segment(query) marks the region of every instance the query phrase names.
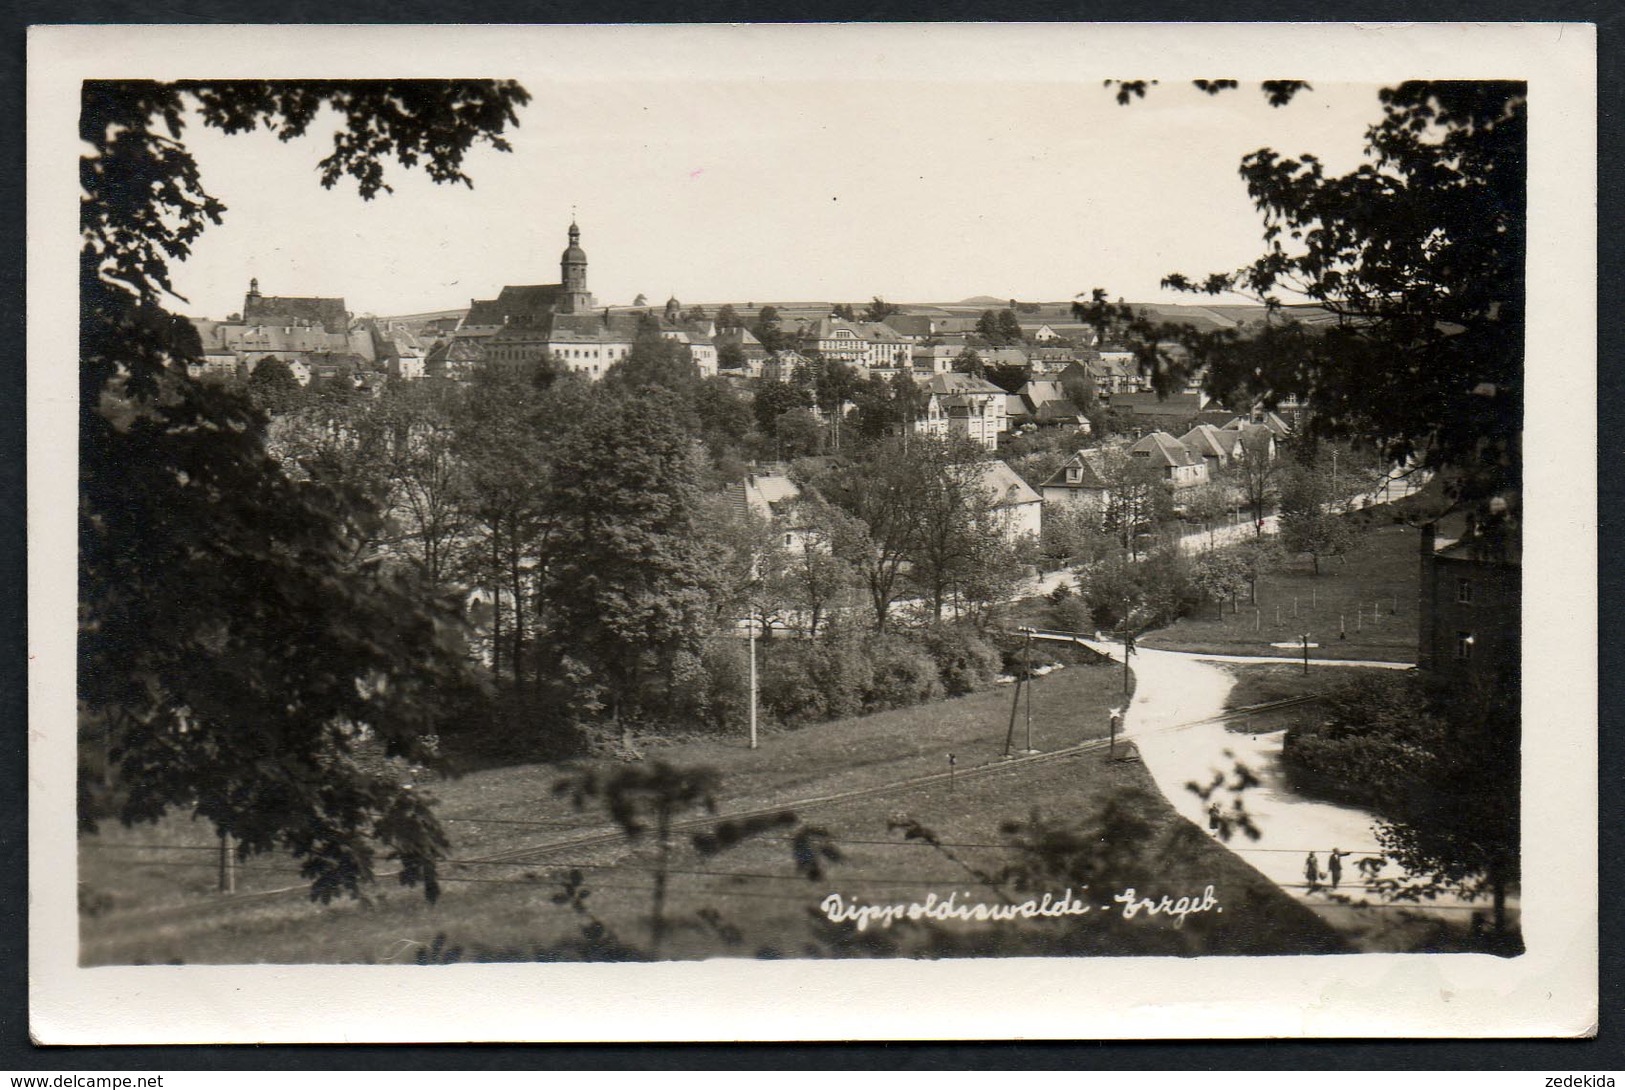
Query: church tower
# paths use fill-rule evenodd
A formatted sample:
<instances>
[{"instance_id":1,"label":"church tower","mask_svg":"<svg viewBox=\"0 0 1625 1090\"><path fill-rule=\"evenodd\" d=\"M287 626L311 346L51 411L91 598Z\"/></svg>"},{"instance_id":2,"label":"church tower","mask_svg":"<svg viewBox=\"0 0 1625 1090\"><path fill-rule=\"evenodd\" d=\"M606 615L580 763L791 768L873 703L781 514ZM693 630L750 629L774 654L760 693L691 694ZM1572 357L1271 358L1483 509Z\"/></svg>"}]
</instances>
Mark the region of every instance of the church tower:
<instances>
[{"instance_id":1,"label":"church tower","mask_svg":"<svg viewBox=\"0 0 1625 1090\"><path fill-rule=\"evenodd\" d=\"M579 244L580 234L579 228L573 219L568 232L569 244L561 258L561 293L558 308L561 313L582 314L591 311L595 306L593 297L587 288L587 256Z\"/></svg>"}]
</instances>

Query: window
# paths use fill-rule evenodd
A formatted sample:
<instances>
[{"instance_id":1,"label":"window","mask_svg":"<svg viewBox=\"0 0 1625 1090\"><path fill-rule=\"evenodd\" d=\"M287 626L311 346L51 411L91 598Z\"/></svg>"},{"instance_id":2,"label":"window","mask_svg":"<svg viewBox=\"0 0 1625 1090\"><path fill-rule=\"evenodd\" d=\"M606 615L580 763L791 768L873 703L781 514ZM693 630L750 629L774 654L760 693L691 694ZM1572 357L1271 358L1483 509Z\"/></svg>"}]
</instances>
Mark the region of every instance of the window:
<instances>
[{"instance_id":1,"label":"window","mask_svg":"<svg viewBox=\"0 0 1625 1090\"><path fill-rule=\"evenodd\" d=\"M1457 660L1465 662L1471 660L1475 639L1471 632L1458 632L1456 638L1456 649L1455 656Z\"/></svg>"},{"instance_id":2,"label":"window","mask_svg":"<svg viewBox=\"0 0 1625 1090\"><path fill-rule=\"evenodd\" d=\"M1464 577L1458 577L1456 581L1456 602L1460 604L1473 604L1474 598L1474 589L1472 580Z\"/></svg>"},{"instance_id":3,"label":"window","mask_svg":"<svg viewBox=\"0 0 1625 1090\"><path fill-rule=\"evenodd\" d=\"M784 533L784 547L790 547L793 543L793 535L790 533Z\"/></svg>"},{"instance_id":4,"label":"window","mask_svg":"<svg viewBox=\"0 0 1625 1090\"><path fill-rule=\"evenodd\" d=\"M1081 481L1081 468L1077 467L1071 467L1067 469L1066 479L1070 483L1077 483Z\"/></svg>"}]
</instances>

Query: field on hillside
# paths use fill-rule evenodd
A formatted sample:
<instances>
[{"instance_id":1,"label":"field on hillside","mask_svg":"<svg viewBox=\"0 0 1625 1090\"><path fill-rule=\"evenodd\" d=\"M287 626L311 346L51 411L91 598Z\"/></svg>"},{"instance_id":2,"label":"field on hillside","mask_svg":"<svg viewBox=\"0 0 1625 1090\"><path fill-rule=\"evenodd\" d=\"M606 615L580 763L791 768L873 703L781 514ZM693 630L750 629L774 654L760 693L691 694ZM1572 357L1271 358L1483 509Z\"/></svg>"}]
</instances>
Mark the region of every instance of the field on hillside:
<instances>
[{"instance_id":1,"label":"field on hillside","mask_svg":"<svg viewBox=\"0 0 1625 1090\"><path fill-rule=\"evenodd\" d=\"M295 862L281 856L245 864L235 898L213 894L215 841L201 825L178 818L138 830L110 829L80 842L82 963L385 962L647 956L657 875L665 873L668 930L660 956L868 956L895 953L1043 953L1054 935L1056 952L1078 953L1098 937L1103 952L1276 953L1340 950L1344 946L1319 920L1173 812L1137 762L1110 761L1097 749L1046 760L1003 762L1013 690L1004 686L964 698L770 735L752 752L740 737L668 748L647 755L681 767L709 766L722 776L717 801L721 817L798 801L796 822L821 827L840 852L815 882L797 873L791 824L716 855L703 855L681 834L663 868L651 838L628 839L597 809L578 811L551 790L565 770L547 765L505 768L431 785L455 841L438 904L384 880L361 901L319 906L305 900ZM1133 832L1115 838L1116 870L1144 895L1195 896L1212 884L1225 911L1176 928L1168 919L1108 920L1113 890L1088 893L1097 915L1005 925L944 924L936 937L916 925L855 933L814 918L830 894L863 904L938 896L999 903L986 878L1025 858L1009 846L1006 825L1036 813L1070 819L1106 816L1110 828ZM1033 747L1049 753L1103 735L1109 708L1121 699L1121 677L1112 668L1073 665L1039 680L1033 687ZM948 771L948 753L955 754L955 780L917 778ZM1025 744L1025 713L1018 717L1016 746ZM908 827L935 837L904 838ZM600 773L628 766L604 761Z\"/></svg>"},{"instance_id":2,"label":"field on hillside","mask_svg":"<svg viewBox=\"0 0 1625 1090\"><path fill-rule=\"evenodd\" d=\"M1314 575L1308 558L1292 558L1284 568L1259 580L1257 605L1242 600L1238 609L1209 607L1164 629L1146 633L1140 640L1145 646L1165 649L1266 656L1293 656L1300 633L1310 634L1311 657L1415 662L1418 634L1417 595L1419 577L1418 530L1404 525L1376 525L1360 533L1355 550L1343 560L1322 561L1322 575Z\"/></svg>"}]
</instances>

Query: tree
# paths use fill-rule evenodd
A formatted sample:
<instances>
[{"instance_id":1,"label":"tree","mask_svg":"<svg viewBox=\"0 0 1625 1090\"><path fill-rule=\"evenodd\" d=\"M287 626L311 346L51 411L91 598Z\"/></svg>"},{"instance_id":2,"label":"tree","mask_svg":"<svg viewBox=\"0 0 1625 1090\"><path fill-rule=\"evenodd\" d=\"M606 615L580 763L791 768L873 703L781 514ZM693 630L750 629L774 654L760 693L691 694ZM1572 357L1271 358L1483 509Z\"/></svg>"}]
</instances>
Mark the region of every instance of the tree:
<instances>
[{"instance_id":1,"label":"tree","mask_svg":"<svg viewBox=\"0 0 1625 1090\"><path fill-rule=\"evenodd\" d=\"M639 293L633 301L632 306L636 308L645 307L649 305L645 294Z\"/></svg>"},{"instance_id":2,"label":"tree","mask_svg":"<svg viewBox=\"0 0 1625 1090\"><path fill-rule=\"evenodd\" d=\"M1217 522L1225 517L1234 507L1234 491L1227 483L1220 481L1211 481L1208 483L1187 488L1180 493L1180 501L1184 507L1186 515L1200 523L1208 530L1210 549L1215 543L1215 530Z\"/></svg>"},{"instance_id":3,"label":"tree","mask_svg":"<svg viewBox=\"0 0 1625 1090\"><path fill-rule=\"evenodd\" d=\"M1018 319L1012 309L1006 309L999 312L997 319L997 325L998 333L1006 345L1020 345L1025 339Z\"/></svg>"},{"instance_id":4,"label":"tree","mask_svg":"<svg viewBox=\"0 0 1625 1090\"><path fill-rule=\"evenodd\" d=\"M700 373L688 346L648 330L638 332L630 351L606 370L603 381L609 385L631 390L639 390L654 386L675 392L685 397L689 396L700 380Z\"/></svg>"},{"instance_id":5,"label":"tree","mask_svg":"<svg viewBox=\"0 0 1625 1090\"><path fill-rule=\"evenodd\" d=\"M1147 459L1136 457L1122 450L1106 450L1099 461L1099 474L1107 486L1102 511L1104 528L1117 534L1123 551L1137 559L1139 554L1140 536L1155 529L1173 516L1173 499L1168 483Z\"/></svg>"},{"instance_id":6,"label":"tree","mask_svg":"<svg viewBox=\"0 0 1625 1090\"><path fill-rule=\"evenodd\" d=\"M541 488L548 472L550 440L556 435L543 424L553 416L542 402L542 391L512 371L488 364L475 371L470 393L458 401L452 441L458 463L457 500L461 520L468 530L467 547L462 552L459 574L488 594L491 605L490 667L493 677L502 678L504 664L517 689L523 689L526 679L525 656L535 632L531 570L537 565L540 540L547 528Z\"/></svg>"},{"instance_id":7,"label":"tree","mask_svg":"<svg viewBox=\"0 0 1625 1090\"><path fill-rule=\"evenodd\" d=\"M1249 508L1256 533L1262 534L1264 518L1276 501L1279 481L1284 463L1277 459L1273 437L1269 429L1261 426L1244 426L1236 454L1225 473L1233 480L1244 504Z\"/></svg>"},{"instance_id":8,"label":"tree","mask_svg":"<svg viewBox=\"0 0 1625 1090\"><path fill-rule=\"evenodd\" d=\"M846 462L837 466L825 478L814 482L823 495L852 518L831 527L833 552L857 571L869 595L877 630L886 630L891 609L904 590L903 575L916 543L918 531L917 512L920 495L917 463L908 459L903 438L886 438L867 451L863 463Z\"/></svg>"},{"instance_id":9,"label":"tree","mask_svg":"<svg viewBox=\"0 0 1625 1090\"><path fill-rule=\"evenodd\" d=\"M958 436L945 441L923 436L901 452L889 452L888 457L900 457L908 485L914 525L912 539L906 551L909 564L908 580L923 592L931 607L933 621L941 622L948 597L986 559L980 556L986 543L1003 537L995 517L994 496L983 486L979 446Z\"/></svg>"},{"instance_id":10,"label":"tree","mask_svg":"<svg viewBox=\"0 0 1625 1090\"><path fill-rule=\"evenodd\" d=\"M403 524L402 544L429 584L442 586L450 575L458 543L467 525L460 500L467 487L457 449L458 424L462 416L458 384L418 382L387 387L383 406L395 435L390 448L389 474L397 483L396 514Z\"/></svg>"},{"instance_id":11,"label":"tree","mask_svg":"<svg viewBox=\"0 0 1625 1090\"><path fill-rule=\"evenodd\" d=\"M884 322L889 317L900 312L900 307L887 302L879 296L874 296L871 303L865 310L863 314L863 320L874 323Z\"/></svg>"},{"instance_id":12,"label":"tree","mask_svg":"<svg viewBox=\"0 0 1625 1090\"><path fill-rule=\"evenodd\" d=\"M778 453L781 458L792 459L817 455L823 449L824 429L810 410L805 407L797 407L786 411L776 418L772 431L778 442Z\"/></svg>"},{"instance_id":13,"label":"tree","mask_svg":"<svg viewBox=\"0 0 1625 1090\"><path fill-rule=\"evenodd\" d=\"M248 379L248 389L256 404L270 413L280 413L294 406L304 391L288 364L274 357L268 356L261 359L255 366Z\"/></svg>"},{"instance_id":14,"label":"tree","mask_svg":"<svg viewBox=\"0 0 1625 1090\"><path fill-rule=\"evenodd\" d=\"M1505 952L1510 947L1506 906L1509 890L1519 881L1519 779L1517 707L1503 687L1493 684L1464 695L1430 692L1421 677L1387 674L1345 682L1327 692L1320 715L1289 728L1282 751L1283 762L1304 778L1306 788L1374 809L1380 818L1376 833L1386 855L1401 865L1403 876L1370 875L1366 887L1393 900L1420 901L1448 892L1472 900L1487 894L1491 898L1495 945Z\"/></svg>"},{"instance_id":15,"label":"tree","mask_svg":"<svg viewBox=\"0 0 1625 1090\"><path fill-rule=\"evenodd\" d=\"M384 163L421 166L435 182L469 182L461 164L476 142L507 150L502 134L529 95L513 82L449 81L86 81L81 91L80 415L80 706L111 724L111 750L125 793L120 819L149 822L178 807L208 821L244 855L284 848L299 858L314 897L325 900L372 880L378 851L400 861L400 879L437 896L436 864L447 844L424 795L356 759L364 740L391 756L432 763L431 737L464 673L452 606L405 571L355 564L357 533L378 520L377 508L340 483L292 480L266 451L265 417L239 394L190 381L183 368L202 356L191 324L165 310L171 260L184 260L208 224L221 222L225 207L208 192L181 134L192 119L233 134L264 125L286 140L304 135L325 105L340 118L331 153L317 165L323 186L353 177L364 200L386 191Z\"/></svg>"},{"instance_id":16,"label":"tree","mask_svg":"<svg viewBox=\"0 0 1625 1090\"><path fill-rule=\"evenodd\" d=\"M776 352L785 347L781 319L776 307L765 305L758 312L756 321L751 330L767 352Z\"/></svg>"},{"instance_id":17,"label":"tree","mask_svg":"<svg viewBox=\"0 0 1625 1090\"><path fill-rule=\"evenodd\" d=\"M1277 536L1256 536L1234 547L1232 552L1238 559L1250 591L1250 604L1258 605L1257 589L1259 581L1263 576L1279 569L1284 559L1282 548Z\"/></svg>"},{"instance_id":18,"label":"tree","mask_svg":"<svg viewBox=\"0 0 1625 1090\"><path fill-rule=\"evenodd\" d=\"M1346 518L1334 508L1328 471L1316 462L1295 464L1285 475L1281 495L1280 536L1286 551L1310 555L1315 575L1321 574L1321 558L1343 556L1354 543L1354 535Z\"/></svg>"},{"instance_id":19,"label":"tree","mask_svg":"<svg viewBox=\"0 0 1625 1090\"><path fill-rule=\"evenodd\" d=\"M990 382L999 387L1007 394L1015 395L1031 378L1031 366L1024 363L995 363L985 367L983 376Z\"/></svg>"},{"instance_id":20,"label":"tree","mask_svg":"<svg viewBox=\"0 0 1625 1090\"><path fill-rule=\"evenodd\" d=\"M1098 398L1093 381L1085 376L1074 373L1062 379L1062 389L1068 399L1090 424L1092 434L1099 436L1107 435L1111 430L1109 426L1109 414Z\"/></svg>"},{"instance_id":21,"label":"tree","mask_svg":"<svg viewBox=\"0 0 1625 1090\"><path fill-rule=\"evenodd\" d=\"M1434 703L1434 713L1444 724L1419 756L1412 753L1401 778L1393 784L1380 812L1391 820L1378 826L1377 836L1385 854L1404 869L1406 878L1373 881L1376 891L1393 900L1430 900L1443 890L1471 899L1487 894L1491 897L1494 940L1499 951L1516 953L1508 930L1507 898L1520 879L1520 728L1515 678Z\"/></svg>"},{"instance_id":22,"label":"tree","mask_svg":"<svg viewBox=\"0 0 1625 1090\"><path fill-rule=\"evenodd\" d=\"M603 778L589 771L557 782L552 793L571 796L579 810L587 799L601 798L609 815L630 839L649 832L649 822L653 822L656 857L652 895L649 949L651 956L658 956L666 931L665 903L670 867L674 821L685 812L697 809L714 814L716 810L715 794L722 778L711 768L680 768L658 760L649 765L627 768Z\"/></svg>"},{"instance_id":23,"label":"tree","mask_svg":"<svg viewBox=\"0 0 1625 1090\"><path fill-rule=\"evenodd\" d=\"M724 370L743 370L747 365L747 358L741 345L736 340L725 340L718 345L718 368Z\"/></svg>"},{"instance_id":24,"label":"tree","mask_svg":"<svg viewBox=\"0 0 1625 1090\"><path fill-rule=\"evenodd\" d=\"M731 304L723 304L718 310L715 320L716 325L719 332L734 332L744 328L744 323L735 309Z\"/></svg>"},{"instance_id":25,"label":"tree","mask_svg":"<svg viewBox=\"0 0 1625 1090\"><path fill-rule=\"evenodd\" d=\"M852 395L856 410L856 426L860 438L871 443L886 435L911 430L913 424L925 411L929 396L907 373L899 373L887 379L871 376L856 387Z\"/></svg>"},{"instance_id":26,"label":"tree","mask_svg":"<svg viewBox=\"0 0 1625 1090\"><path fill-rule=\"evenodd\" d=\"M726 380L718 376L698 380L691 392L692 406L698 425L698 432L713 458L719 458L736 450L749 432L753 419L753 409Z\"/></svg>"},{"instance_id":27,"label":"tree","mask_svg":"<svg viewBox=\"0 0 1625 1090\"><path fill-rule=\"evenodd\" d=\"M982 359L975 349L967 345L956 357L954 363L954 372L966 374L983 379L986 375L986 368Z\"/></svg>"},{"instance_id":28,"label":"tree","mask_svg":"<svg viewBox=\"0 0 1625 1090\"><path fill-rule=\"evenodd\" d=\"M1448 472L1463 502L1480 503L1520 483L1525 293L1527 128L1525 84L1508 81L1439 82L1411 81L1379 92L1384 117L1366 132L1366 163L1346 175L1329 177L1315 155L1286 156L1264 148L1244 158L1240 170L1264 223L1265 253L1245 268L1195 281L1176 273L1164 283L1188 291L1249 293L1271 307L1270 323L1246 336L1233 331L1197 339L1209 369L1208 389L1220 399L1264 402L1297 395L1316 407L1308 426L1315 437L1355 436L1378 443L1393 464L1414 460ZM1310 328L1281 309L1290 295L1311 302L1336 317L1329 329Z\"/></svg>"},{"instance_id":29,"label":"tree","mask_svg":"<svg viewBox=\"0 0 1625 1090\"><path fill-rule=\"evenodd\" d=\"M854 308L848 304L836 304L832 311L834 317L847 321L855 321L856 319Z\"/></svg>"},{"instance_id":30,"label":"tree","mask_svg":"<svg viewBox=\"0 0 1625 1090\"><path fill-rule=\"evenodd\" d=\"M1002 344L1002 335L998 317L995 311L989 309L982 312L977 321L975 328L976 333L983 337L990 344L996 346Z\"/></svg>"},{"instance_id":31,"label":"tree","mask_svg":"<svg viewBox=\"0 0 1625 1090\"><path fill-rule=\"evenodd\" d=\"M808 639L816 639L826 620L840 603L846 600L856 581L856 574L850 564L836 555L835 545L842 540L861 536L862 529L854 526L851 517L809 489L797 505L795 517L800 529L795 542L779 550L780 566L769 579L773 599L786 603L797 623Z\"/></svg>"},{"instance_id":32,"label":"tree","mask_svg":"<svg viewBox=\"0 0 1625 1090\"><path fill-rule=\"evenodd\" d=\"M786 412L800 408L809 408L813 402L810 392L794 384L760 379L753 386L752 411L759 428L770 437L776 435L778 423Z\"/></svg>"},{"instance_id":33,"label":"tree","mask_svg":"<svg viewBox=\"0 0 1625 1090\"><path fill-rule=\"evenodd\" d=\"M1222 614L1222 605L1228 599L1235 609L1239 593L1250 584L1248 568L1242 558L1234 552L1210 550L1196 560L1193 572L1193 579L1196 589L1205 599L1214 603Z\"/></svg>"},{"instance_id":34,"label":"tree","mask_svg":"<svg viewBox=\"0 0 1625 1090\"><path fill-rule=\"evenodd\" d=\"M632 722L645 699L643 684L651 658L696 649L705 630L714 572L701 532L701 497L695 448L681 417L681 404L674 394L657 388L619 397L602 397L585 409L576 428L560 443L548 482L546 505L555 524L555 558L546 571L545 592L556 619L555 638L602 678L611 724L619 727L629 747ZM635 443L622 442L626 434L638 437Z\"/></svg>"}]
</instances>

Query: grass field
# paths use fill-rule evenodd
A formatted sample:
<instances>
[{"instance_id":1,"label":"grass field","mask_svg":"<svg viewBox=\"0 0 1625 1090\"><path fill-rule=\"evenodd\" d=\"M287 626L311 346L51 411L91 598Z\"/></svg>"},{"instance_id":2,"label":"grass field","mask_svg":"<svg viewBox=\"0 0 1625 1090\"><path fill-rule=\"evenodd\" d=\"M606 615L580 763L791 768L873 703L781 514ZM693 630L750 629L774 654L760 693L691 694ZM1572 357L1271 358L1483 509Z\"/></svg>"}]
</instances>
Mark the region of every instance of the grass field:
<instances>
[{"instance_id":1,"label":"grass field","mask_svg":"<svg viewBox=\"0 0 1625 1090\"><path fill-rule=\"evenodd\" d=\"M1376 525L1360 533L1356 548L1345 560L1322 561L1322 575L1314 575L1308 558L1294 558L1281 570L1259 579L1257 606L1243 600L1237 610L1207 608L1164 629L1147 633L1140 639L1144 646L1177 650L1270 656L1293 655L1300 633L1310 633L1311 657L1414 662L1417 648L1418 531L1405 525Z\"/></svg>"},{"instance_id":2,"label":"grass field","mask_svg":"<svg viewBox=\"0 0 1625 1090\"><path fill-rule=\"evenodd\" d=\"M1205 944L1187 953L1288 953L1344 949L1326 925L1174 813L1137 762L1108 762L1096 751L1041 763L1002 763L1012 692L1008 685L964 698L771 735L753 752L738 738L684 745L648 754L682 766L708 765L721 773L720 813L874 787L945 769L952 751L961 775L951 787L942 781L813 805L797 815L828 830L844 856L813 883L795 873L787 835L758 839L707 860L680 840L669 865L667 957L862 955L894 952L897 932L870 931L862 944L819 942L813 911L830 892L869 902L957 891L987 896L972 871L992 872L1011 860L999 826L1037 810L1053 816L1088 815L1109 803L1140 831L1131 845L1140 892L1180 896L1214 884L1227 911L1177 935L1163 919L1145 928ZM537 765L487 771L432 786L455 842L441 900L430 907L418 892L382 882L361 902L313 906L299 892L263 900L214 894L214 839L202 825L179 818L138 830L111 829L81 841L81 959L85 964L283 962L411 962L440 938L462 959L510 959L578 936L589 914L631 947L645 944L657 862L653 844L623 838L525 863L479 862L482 857L575 834L615 830L603 816L577 813L550 792L562 769ZM1073 665L1039 680L1034 686L1033 745L1047 752L1104 734L1108 708L1121 700L1121 676L1111 668ZM301 884L293 862L276 856L242 866L238 886L244 893ZM935 829L946 849L904 839L887 825L905 817ZM557 900L563 875L574 868L583 875L585 913Z\"/></svg>"}]
</instances>

